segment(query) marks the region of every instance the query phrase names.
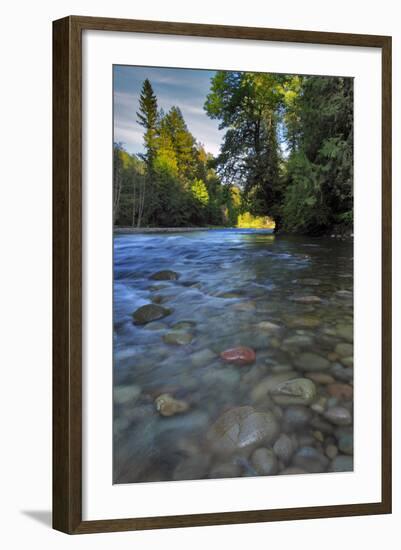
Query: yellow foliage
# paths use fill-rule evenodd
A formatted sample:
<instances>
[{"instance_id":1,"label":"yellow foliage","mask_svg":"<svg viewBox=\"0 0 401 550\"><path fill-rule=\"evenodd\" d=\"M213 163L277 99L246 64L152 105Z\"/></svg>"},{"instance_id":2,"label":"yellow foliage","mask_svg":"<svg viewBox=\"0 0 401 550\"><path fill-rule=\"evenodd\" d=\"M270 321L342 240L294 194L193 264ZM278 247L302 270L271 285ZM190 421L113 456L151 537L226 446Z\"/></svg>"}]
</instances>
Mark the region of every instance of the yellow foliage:
<instances>
[{"instance_id":1,"label":"yellow foliage","mask_svg":"<svg viewBox=\"0 0 401 550\"><path fill-rule=\"evenodd\" d=\"M242 213L244 214L239 214L237 223L237 227L240 228L265 229L274 229L275 223L271 218L267 217L258 216L254 216L248 212Z\"/></svg>"}]
</instances>

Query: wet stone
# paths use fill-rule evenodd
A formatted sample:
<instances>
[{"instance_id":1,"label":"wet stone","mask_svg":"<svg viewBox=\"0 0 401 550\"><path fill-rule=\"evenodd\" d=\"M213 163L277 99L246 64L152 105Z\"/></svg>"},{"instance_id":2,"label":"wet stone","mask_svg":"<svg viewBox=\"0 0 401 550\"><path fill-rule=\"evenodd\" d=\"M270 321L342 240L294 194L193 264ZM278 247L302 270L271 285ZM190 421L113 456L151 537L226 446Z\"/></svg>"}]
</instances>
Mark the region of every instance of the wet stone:
<instances>
[{"instance_id":1,"label":"wet stone","mask_svg":"<svg viewBox=\"0 0 401 550\"><path fill-rule=\"evenodd\" d=\"M299 449L295 454L292 461L294 465L303 469L310 473L320 473L326 471L329 464L328 458L322 453L315 448L306 446Z\"/></svg>"},{"instance_id":2,"label":"wet stone","mask_svg":"<svg viewBox=\"0 0 401 550\"><path fill-rule=\"evenodd\" d=\"M352 422L352 417L350 412L346 408L342 407L333 407L328 409L325 413L325 418L331 423L339 426L350 425Z\"/></svg>"},{"instance_id":3,"label":"wet stone","mask_svg":"<svg viewBox=\"0 0 401 550\"><path fill-rule=\"evenodd\" d=\"M234 364L239 365L248 365L254 363L256 359L255 351L251 348L243 346L232 348L223 351L220 355L221 359L225 362Z\"/></svg>"},{"instance_id":4,"label":"wet stone","mask_svg":"<svg viewBox=\"0 0 401 550\"><path fill-rule=\"evenodd\" d=\"M353 471L353 459L351 456L343 455L337 455L332 461L330 467L330 471L333 472L344 472Z\"/></svg>"},{"instance_id":5,"label":"wet stone","mask_svg":"<svg viewBox=\"0 0 401 550\"><path fill-rule=\"evenodd\" d=\"M135 324L142 325L148 323L152 321L156 321L165 317L171 314L171 309L165 308L159 305L155 304L147 304L137 309L133 314L133 319Z\"/></svg>"},{"instance_id":6,"label":"wet stone","mask_svg":"<svg viewBox=\"0 0 401 550\"><path fill-rule=\"evenodd\" d=\"M191 333L178 331L174 331L168 333L163 336L163 340L166 344L177 345L186 345L191 343L194 338L194 337Z\"/></svg>"},{"instance_id":7,"label":"wet stone","mask_svg":"<svg viewBox=\"0 0 401 550\"><path fill-rule=\"evenodd\" d=\"M256 471L260 475L273 475L277 473L278 469L278 464L277 459L272 449L264 448L259 448L254 451L251 457L251 462Z\"/></svg>"},{"instance_id":8,"label":"wet stone","mask_svg":"<svg viewBox=\"0 0 401 550\"><path fill-rule=\"evenodd\" d=\"M335 352L341 357L348 357L353 355L353 345L348 343L338 343L335 348Z\"/></svg>"},{"instance_id":9,"label":"wet stone","mask_svg":"<svg viewBox=\"0 0 401 550\"><path fill-rule=\"evenodd\" d=\"M274 444L273 450L278 459L282 461L284 464L288 464L290 462L294 449L293 440L289 436L285 434L281 434Z\"/></svg>"},{"instance_id":10,"label":"wet stone","mask_svg":"<svg viewBox=\"0 0 401 550\"><path fill-rule=\"evenodd\" d=\"M319 371L328 369L330 366L330 362L325 358L315 353L311 352L306 352L300 354L294 361L295 366L303 370L310 371Z\"/></svg>"},{"instance_id":11,"label":"wet stone","mask_svg":"<svg viewBox=\"0 0 401 550\"><path fill-rule=\"evenodd\" d=\"M149 279L156 280L169 280L171 281L178 280L179 276L180 275L176 272L171 270L162 270L151 275Z\"/></svg>"},{"instance_id":12,"label":"wet stone","mask_svg":"<svg viewBox=\"0 0 401 550\"><path fill-rule=\"evenodd\" d=\"M278 422L271 412L257 412L254 408L247 406L231 408L221 416L210 429L207 435L207 439L213 451L219 454L231 454L235 452L249 452L254 448L262 443L270 443L277 435L279 428Z\"/></svg>"},{"instance_id":13,"label":"wet stone","mask_svg":"<svg viewBox=\"0 0 401 550\"><path fill-rule=\"evenodd\" d=\"M308 407L300 405L294 405L286 408L283 415L283 426L286 431L295 431L300 430L307 426L310 421L312 417L312 411Z\"/></svg>"},{"instance_id":14,"label":"wet stone","mask_svg":"<svg viewBox=\"0 0 401 550\"><path fill-rule=\"evenodd\" d=\"M173 398L170 394L163 394L158 397L155 401L156 410L160 413L160 415L168 417L177 414L186 412L189 408L189 404L185 401Z\"/></svg>"},{"instance_id":15,"label":"wet stone","mask_svg":"<svg viewBox=\"0 0 401 550\"><path fill-rule=\"evenodd\" d=\"M280 405L307 405L313 402L316 396L316 386L311 380L304 378L297 378L283 382L274 388L270 393L275 402Z\"/></svg>"}]
</instances>

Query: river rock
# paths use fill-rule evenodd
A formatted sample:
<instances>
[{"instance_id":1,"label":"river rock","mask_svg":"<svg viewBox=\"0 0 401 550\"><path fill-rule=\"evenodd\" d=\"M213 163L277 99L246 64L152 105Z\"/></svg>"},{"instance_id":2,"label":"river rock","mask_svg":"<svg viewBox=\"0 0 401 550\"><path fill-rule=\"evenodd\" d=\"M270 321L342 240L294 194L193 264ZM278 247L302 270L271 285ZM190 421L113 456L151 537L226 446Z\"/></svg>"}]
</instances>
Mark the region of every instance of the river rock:
<instances>
[{"instance_id":1,"label":"river rock","mask_svg":"<svg viewBox=\"0 0 401 550\"><path fill-rule=\"evenodd\" d=\"M208 455L201 454L186 458L175 467L173 474L173 480L188 480L201 479L205 477L210 463L210 459Z\"/></svg>"},{"instance_id":2,"label":"river rock","mask_svg":"<svg viewBox=\"0 0 401 550\"><path fill-rule=\"evenodd\" d=\"M325 415L326 419L333 424L340 426L350 425L352 422L352 417L350 412L346 408L342 407L333 407L326 410Z\"/></svg>"},{"instance_id":3,"label":"river rock","mask_svg":"<svg viewBox=\"0 0 401 550\"><path fill-rule=\"evenodd\" d=\"M185 412L189 409L189 405L187 402L173 398L170 394L165 393L161 395L155 400L156 410L163 416L167 417L172 416L176 414Z\"/></svg>"},{"instance_id":4,"label":"river rock","mask_svg":"<svg viewBox=\"0 0 401 550\"><path fill-rule=\"evenodd\" d=\"M162 270L151 275L149 279L156 280L168 280L172 281L174 280L178 280L179 276L180 276L177 272L170 270Z\"/></svg>"},{"instance_id":5,"label":"river rock","mask_svg":"<svg viewBox=\"0 0 401 550\"><path fill-rule=\"evenodd\" d=\"M163 336L163 340L166 344L179 345L186 345L191 343L194 337L191 333L179 331L171 331L173 332L169 332Z\"/></svg>"},{"instance_id":6,"label":"river rock","mask_svg":"<svg viewBox=\"0 0 401 550\"><path fill-rule=\"evenodd\" d=\"M165 323L158 321L154 321L156 322L151 322L149 323L144 327L146 330L155 331L163 330L167 328L167 326Z\"/></svg>"},{"instance_id":7,"label":"river rock","mask_svg":"<svg viewBox=\"0 0 401 550\"><path fill-rule=\"evenodd\" d=\"M296 366L302 370L311 371L316 371L325 370L330 367L330 362L325 358L317 354L310 352L305 352L296 357L294 361L295 366Z\"/></svg>"},{"instance_id":8,"label":"river rock","mask_svg":"<svg viewBox=\"0 0 401 550\"><path fill-rule=\"evenodd\" d=\"M220 463L213 466L209 473L209 478L213 479L228 478L233 478L240 477L241 473L241 468L239 464L227 462L225 463Z\"/></svg>"},{"instance_id":9,"label":"river rock","mask_svg":"<svg viewBox=\"0 0 401 550\"><path fill-rule=\"evenodd\" d=\"M293 466L289 466L281 471L280 474L281 475L294 475L307 474L308 472L304 469L299 467Z\"/></svg>"},{"instance_id":10,"label":"river rock","mask_svg":"<svg viewBox=\"0 0 401 550\"><path fill-rule=\"evenodd\" d=\"M141 325L164 318L172 313L172 310L161 306L156 304L147 304L137 309L133 314L134 323L140 325Z\"/></svg>"},{"instance_id":11,"label":"river rock","mask_svg":"<svg viewBox=\"0 0 401 550\"><path fill-rule=\"evenodd\" d=\"M275 332L279 331L281 327L278 325L269 321L261 321L255 326L259 329L263 331L270 332Z\"/></svg>"},{"instance_id":12,"label":"river rock","mask_svg":"<svg viewBox=\"0 0 401 550\"><path fill-rule=\"evenodd\" d=\"M347 367L353 367L354 361L353 356L349 356L351 357L344 357L340 359L341 363Z\"/></svg>"},{"instance_id":13,"label":"river rock","mask_svg":"<svg viewBox=\"0 0 401 550\"><path fill-rule=\"evenodd\" d=\"M251 348L243 346L231 348L224 351L220 353L221 359L225 362L234 364L239 365L247 365L252 364L256 361L256 356L255 351Z\"/></svg>"},{"instance_id":14,"label":"river rock","mask_svg":"<svg viewBox=\"0 0 401 550\"><path fill-rule=\"evenodd\" d=\"M311 380L304 378L297 378L283 382L274 388L270 393L275 402L280 405L307 405L313 402L316 396L316 386Z\"/></svg>"},{"instance_id":15,"label":"river rock","mask_svg":"<svg viewBox=\"0 0 401 550\"><path fill-rule=\"evenodd\" d=\"M253 311L256 307L256 306L255 302L251 301L247 301L245 302L241 302L233 304L232 308L238 311Z\"/></svg>"},{"instance_id":16,"label":"river rock","mask_svg":"<svg viewBox=\"0 0 401 550\"><path fill-rule=\"evenodd\" d=\"M339 290L335 292L336 297L343 299L352 299L353 297L353 292L348 290Z\"/></svg>"},{"instance_id":17,"label":"river rock","mask_svg":"<svg viewBox=\"0 0 401 550\"><path fill-rule=\"evenodd\" d=\"M171 325L171 329L176 330L190 330L197 324L193 321L192 321L185 320L174 323L175 324Z\"/></svg>"},{"instance_id":18,"label":"river rock","mask_svg":"<svg viewBox=\"0 0 401 550\"><path fill-rule=\"evenodd\" d=\"M196 367L199 367L204 366L212 362L217 356L213 351L207 348L203 349L195 352L190 355L190 360L192 364Z\"/></svg>"},{"instance_id":19,"label":"river rock","mask_svg":"<svg viewBox=\"0 0 401 550\"><path fill-rule=\"evenodd\" d=\"M348 357L353 355L353 345L349 343L338 343L335 348L335 352L341 357Z\"/></svg>"},{"instance_id":20,"label":"river rock","mask_svg":"<svg viewBox=\"0 0 401 550\"><path fill-rule=\"evenodd\" d=\"M321 323L319 318L311 316L306 315L297 317L293 316L287 316L286 321L287 325L292 328L314 328L318 327Z\"/></svg>"},{"instance_id":21,"label":"river rock","mask_svg":"<svg viewBox=\"0 0 401 550\"><path fill-rule=\"evenodd\" d=\"M276 441L273 446L273 450L278 459L282 461L284 464L288 464L290 461L294 451L294 447L292 439L288 435L283 433Z\"/></svg>"},{"instance_id":22,"label":"river rock","mask_svg":"<svg viewBox=\"0 0 401 550\"><path fill-rule=\"evenodd\" d=\"M351 385L340 383L332 383L327 386L327 391L329 395L336 398L340 400L352 400L353 396L353 389Z\"/></svg>"},{"instance_id":23,"label":"river rock","mask_svg":"<svg viewBox=\"0 0 401 550\"><path fill-rule=\"evenodd\" d=\"M332 461L330 467L330 471L333 472L344 472L353 471L353 459L351 456L343 455L337 455Z\"/></svg>"},{"instance_id":24,"label":"river rock","mask_svg":"<svg viewBox=\"0 0 401 550\"><path fill-rule=\"evenodd\" d=\"M141 388L136 385L122 385L120 386L115 386L113 390L113 395L114 403L120 405L128 404L128 403L133 405L137 400L141 392Z\"/></svg>"},{"instance_id":25,"label":"river rock","mask_svg":"<svg viewBox=\"0 0 401 550\"><path fill-rule=\"evenodd\" d=\"M236 452L249 452L257 446L264 443L267 444L273 441L277 434L279 429L278 423L272 412L257 412L253 407L247 406L231 408L221 415L208 432L207 439L213 451L219 454L230 454Z\"/></svg>"},{"instance_id":26,"label":"river rock","mask_svg":"<svg viewBox=\"0 0 401 550\"><path fill-rule=\"evenodd\" d=\"M347 455L353 455L353 428L340 428L336 430L335 434L337 438L338 443L338 447L341 452Z\"/></svg>"},{"instance_id":27,"label":"river rock","mask_svg":"<svg viewBox=\"0 0 401 550\"><path fill-rule=\"evenodd\" d=\"M290 298L293 301L299 303L310 304L314 304L319 303L322 301L318 296L312 295L308 295L310 296L294 296Z\"/></svg>"},{"instance_id":28,"label":"river rock","mask_svg":"<svg viewBox=\"0 0 401 550\"><path fill-rule=\"evenodd\" d=\"M254 451L251 457L251 461L252 465L256 471L260 475L275 475L278 471L278 462L276 457L272 449L264 448L259 448Z\"/></svg>"},{"instance_id":29,"label":"river rock","mask_svg":"<svg viewBox=\"0 0 401 550\"><path fill-rule=\"evenodd\" d=\"M338 449L336 445L332 444L328 444L325 449L326 456L331 460L333 460L338 454Z\"/></svg>"},{"instance_id":30,"label":"river rock","mask_svg":"<svg viewBox=\"0 0 401 550\"><path fill-rule=\"evenodd\" d=\"M353 342L353 325L351 324L338 324L335 329L337 337L343 338L349 342Z\"/></svg>"},{"instance_id":31,"label":"river rock","mask_svg":"<svg viewBox=\"0 0 401 550\"><path fill-rule=\"evenodd\" d=\"M305 470L310 473L320 473L326 471L329 464L329 459L322 453L313 447L305 446L298 449L294 456L292 461L294 466L299 467Z\"/></svg>"},{"instance_id":32,"label":"river rock","mask_svg":"<svg viewBox=\"0 0 401 550\"><path fill-rule=\"evenodd\" d=\"M293 405L286 408L283 415L283 428L287 431L297 431L302 429L309 424L313 414L309 407L301 405Z\"/></svg>"},{"instance_id":33,"label":"river rock","mask_svg":"<svg viewBox=\"0 0 401 550\"><path fill-rule=\"evenodd\" d=\"M330 374L319 372L306 372L304 377L308 378L314 382L318 384L326 385L331 384L335 382L335 380Z\"/></svg>"},{"instance_id":34,"label":"river rock","mask_svg":"<svg viewBox=\"0 0 401 550\"><path fill-rule=\"evenodd\" d=\"M340 380L345 382L349 382L353 380L353 368L351 367L345 367L339 363L336 363L331 367L330 372L337 380Z\"/></svg>"},{"instance_id":35,"label":"river rock","mask_svg":"<svg viewBox=\"0 0 401 550\"><path fill-rule=\"evenodd\" d=\"M272 375L265 378L254 387L251 393L251 398L253 402L257 402L262 400L268 396L273 389L281 383L286 381L297 377L297 374L293 371L288 371Z\"/></svg>"}]
</instances>

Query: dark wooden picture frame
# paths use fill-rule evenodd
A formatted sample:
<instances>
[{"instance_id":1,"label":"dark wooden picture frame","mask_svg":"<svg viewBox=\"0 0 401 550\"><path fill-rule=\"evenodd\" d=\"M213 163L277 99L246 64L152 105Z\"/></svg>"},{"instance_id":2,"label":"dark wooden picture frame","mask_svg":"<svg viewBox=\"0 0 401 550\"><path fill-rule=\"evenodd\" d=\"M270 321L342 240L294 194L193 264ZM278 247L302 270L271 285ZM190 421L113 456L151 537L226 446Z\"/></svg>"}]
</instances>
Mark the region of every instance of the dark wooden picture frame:
<instances>
[{"instance_id":1,"label":"dark wooden picture frame","mask_svg":"<svg viewBox=\"0 0 401 550\"><path fill-rule=\"evenodd\" d=\"M381 36L209 25L71 16L53 22L53 528L71 534L260 522L391 513L391 37ZM81 78L82 66L82 34L83 30L95 30L270 41L379 48L382 55L382 447L382 496L379 502L283 509L212 513L190 515L82 521L82 268L81 148L82 106Z\"/></svg>"}]
</instances>

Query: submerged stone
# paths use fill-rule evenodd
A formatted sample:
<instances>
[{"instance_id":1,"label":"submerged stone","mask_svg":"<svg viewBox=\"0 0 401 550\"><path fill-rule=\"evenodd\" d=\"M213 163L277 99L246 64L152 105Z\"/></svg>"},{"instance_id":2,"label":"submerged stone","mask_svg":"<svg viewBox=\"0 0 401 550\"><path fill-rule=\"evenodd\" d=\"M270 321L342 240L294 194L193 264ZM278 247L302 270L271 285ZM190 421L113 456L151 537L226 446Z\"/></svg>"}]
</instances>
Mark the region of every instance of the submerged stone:
<instances>
[{"instance_id":1,"label":"submerged stone","mask_svg":"<svg viewBox=\"0 0 401 550\"><path fill-rule=\"evenodd\" d=\"M140 325L144 324L161 319L171 314L172 310L161 306L156 304L147 304L137 309L133 314L134 323Z\"/></svg>"},{"instance_id":2,"label":"submerged stone","mask_svg":"<svg viewBox=\"0 0 401 550\"><path fill-rule=\"evenodd\" d=\"M248 365L254 363L256 359L255 351L251 348L243 346L232 348L223 351L220 355L221 359L226 362L238 365Z\"/></svg>"},{"instance_id":3,"label":"submerged stone","mask_svg":"<svg viewBox=\"0 0 401 550\"><path fill-rule=\"evenodd\" d=\"M170 270L162 270L151 275L149 279L156 280L178 280L179 276L180 276L177 272Z\"/></svg>"},{"instance_id":4,"label":"submerged stone","mask_svg":"<svg viewBox=\"0 0 401 550\"><path fill-rule=\"evenodd\" d=\"M247 406L231 408L221 416L210 429L207 435L207 439L214 452L221 454L231 454L235 452L249 452L262 443L269 444L276 436L279 429L278 423L274 415L270 411L266 412L257 412L253 407Z\"/></svg>"}]
</instances>

